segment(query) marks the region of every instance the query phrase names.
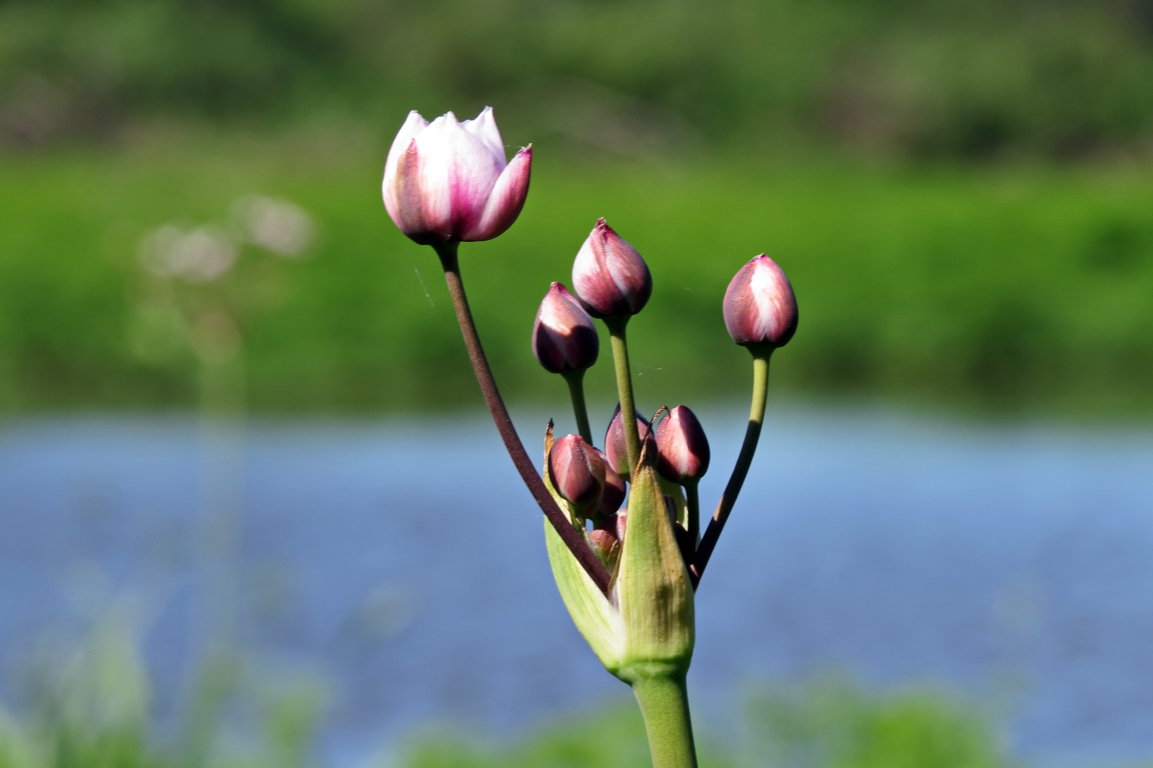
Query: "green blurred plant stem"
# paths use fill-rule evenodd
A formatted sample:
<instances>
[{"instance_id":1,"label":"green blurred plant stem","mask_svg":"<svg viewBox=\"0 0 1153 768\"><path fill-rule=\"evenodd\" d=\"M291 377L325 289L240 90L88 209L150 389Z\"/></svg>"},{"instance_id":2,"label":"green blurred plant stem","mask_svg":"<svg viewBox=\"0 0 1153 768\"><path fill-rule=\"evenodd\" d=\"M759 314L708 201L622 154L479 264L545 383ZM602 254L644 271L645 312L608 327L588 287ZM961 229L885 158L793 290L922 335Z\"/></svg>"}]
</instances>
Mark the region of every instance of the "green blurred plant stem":
<instances>
[{"instance_id":1,"label":"green blurred plant stem","mask_svg":"<svg viewBox=\"0 0 1153 768\"><path fill-rule=\"evenodd\" d=\"M700 533L699 528L700 524L699 517L699 480L691 479L685 482L683 486L686 498L686 528L688 536L689 546L695 550L699 543Z\"/></svg>"},{"instance_id":2,"label":"green blurred plant stem","mask_svg":"<svg viewBox=\"0 0 1153 768\"><path fill-rule=\"evenodd\" d=\"M525 450L498 389L475 326L460 273L457 242L433 245L444 269L448 290L471 364L488 408L507 451L523 481L546 517L577 560L603 594L608 594L610 575L588 545L583 536L569 521L548 492L532 461Z\"/></svg>"},{"instance_id":3,"label":"green blurred plant stem","mask_svg":"<svg viewBox=\"0 0 1153 768\"><path fill-rule=\"evenodd\" d=\"M685 671L651 677L639 677L631 684L645 723L654 768L696 768L697 762L688 701Z\"/></svg>"},{"instance_id":4,"label":"green blurred plant stem","mask_svg":"<svg viewBox=\"0 0 1153 768\"><path fill-rule=\"evenodd\" d=\"M753 384L749 418L743 443L732 473L698 547L690 569L694 585L698 585L721 533L745 480L756 450L762 427L767 398L769 375L769 363L773 348L751 349L753 356Z\"/></svg>"},{"instance_id":5,"label":"green blurred plant stem","mask_svg":"<svg viewBox=\"0 0 1153 768\"><path fill-rule=\"evenodd\" d=\"M611 345L615 375L621 412L622 428L625 436L627 453L630 472L636 467L640 454L640 440L635 416L636 412L631 376L626 330L630 315L616 317L605 317L604 321L610 332Z\"/></svg>"},{"instance_id":6,"label":"green blurred plant stem","mask_svg":"<svg viewBox=\"0 0 1153 768\"><path fill-rule=\"evenodd\" d=\"M569 388L574 414L578 427L578 431L582 438L591 445L595 444L592 437L583 385L586 369L567 371L562 374Z\"/></svg>"}]
</instances>

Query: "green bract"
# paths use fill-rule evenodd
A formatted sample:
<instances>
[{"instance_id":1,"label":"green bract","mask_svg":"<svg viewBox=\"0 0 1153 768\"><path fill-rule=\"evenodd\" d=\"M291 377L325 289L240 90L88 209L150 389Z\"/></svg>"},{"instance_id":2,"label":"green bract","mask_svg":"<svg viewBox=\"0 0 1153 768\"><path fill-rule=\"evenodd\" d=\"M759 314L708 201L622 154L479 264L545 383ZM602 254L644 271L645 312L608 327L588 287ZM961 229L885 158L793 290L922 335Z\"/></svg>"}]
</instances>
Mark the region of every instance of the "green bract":
<instances>
[{"instance_id":1,"label":"green bract","mask_svg":"<svg viewBox=\"0 0 1153 768\"><path fill-rule=\"evenodd\" d=\"M630 685L646 679L683 676L690 665L695 636L693 590L653 464L652 443L647 443L634 474L627 507L627 524L621 546L620 558L612 580L609 596L603 595L550 526L545 529L547 548L557 586L574 623L607 670ZM563 509L572 509L556 492L546 472L546 482Z\"/></svg>"}]
</instances>

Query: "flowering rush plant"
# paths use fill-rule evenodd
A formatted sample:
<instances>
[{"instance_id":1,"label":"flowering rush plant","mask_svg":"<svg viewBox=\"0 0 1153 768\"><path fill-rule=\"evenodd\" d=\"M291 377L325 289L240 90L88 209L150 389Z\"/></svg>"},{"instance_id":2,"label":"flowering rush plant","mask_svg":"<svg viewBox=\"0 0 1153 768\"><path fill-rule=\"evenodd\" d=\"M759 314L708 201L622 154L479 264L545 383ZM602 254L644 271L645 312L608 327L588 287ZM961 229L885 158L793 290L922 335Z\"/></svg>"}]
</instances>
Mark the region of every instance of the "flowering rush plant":
<instances>
[{"instance_id":1,"label":"flowering rush plant","mask_svg":"<svg viewBox=\"0 0 1153 768\"><path fill-rule=\"evenodd\" d=\"M573 621L605 668L633 689L645 721L654 768L686 768L697 765L685 683L695 639L694 595L751 465L765 412L770 355L790 340L797 325L797 305L788 278L772 259L760 254L740 267L727 287L722 304L724 322L732 339L752 353L753 394L745 437L731 475L702 533L698 483L709 467L710 451L704 430L694 413L684 405L660 408L650 420L636 410L626 332L629 321L644 308L652 292L652 277L642 255L601 218L578 251L572 268L572 292L557 281L546 291L532 329L532 351L541 365L567 382L578 432L557 437L550 422L545 432L543 467L539 472L516 432L492 374L470 311L459 266L459 244L496 238L517 219L529 187L532 147L525 147L509 161L490 107L463 123L449 113L429 122L413 110L399 131L386 159L382 189L385 207L400 231L418 244L431 245L439 257L465 346L489 411L517 471L546 518L546 546L557 586ZM596 318L608 329L619 404L598 449L591 427L583 389L584 374L600 356Z\"/></svg>"}]
</instances>

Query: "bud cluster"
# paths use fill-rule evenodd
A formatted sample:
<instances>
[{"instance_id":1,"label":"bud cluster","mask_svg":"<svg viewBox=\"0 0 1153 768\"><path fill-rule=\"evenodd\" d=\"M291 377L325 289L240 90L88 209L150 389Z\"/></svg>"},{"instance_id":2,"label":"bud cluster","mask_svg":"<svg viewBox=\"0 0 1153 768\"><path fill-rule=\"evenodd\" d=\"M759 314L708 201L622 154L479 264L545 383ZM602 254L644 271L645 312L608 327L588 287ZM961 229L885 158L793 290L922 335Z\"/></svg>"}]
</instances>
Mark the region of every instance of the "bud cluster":
<instances>
[{"instance_id":1,"label":"bud cluster","mask_svg":"<svg viewBox=\"0 0 1153 768\"><path fill-rule=\"evenodd\" d=\"M651 461L660 479L665 504L671 511L686 566L691 566L699 537L699 510L696 498L696 486L709 468L710 446L697 415L686 405L660 409L655 426L637 411L630 425L618 404L604 435L603 450L591 445L587 426L583 435L568 434L550 443L547 459L547 479L567 507L573 523L587 532L588 542L610 569L624 534L624 510L617 510L627 497L627 486L636 470L630 457L630 430L636 445L652 445ZM643 310L652 293L652 276L641 254L601 218L578 251L572 268L572 294L560 283L554 281L540 304L532 332L532 350L537 360L549 372L581 377L598 359L600 344L593 318L603 319L610 329ZM765 355L790 341L797 323L796 301L786 275L773 260L762 254L747 262L733 277L723 297L722 314L731 339L758 355Z\"/></svg>"}]
</instances>

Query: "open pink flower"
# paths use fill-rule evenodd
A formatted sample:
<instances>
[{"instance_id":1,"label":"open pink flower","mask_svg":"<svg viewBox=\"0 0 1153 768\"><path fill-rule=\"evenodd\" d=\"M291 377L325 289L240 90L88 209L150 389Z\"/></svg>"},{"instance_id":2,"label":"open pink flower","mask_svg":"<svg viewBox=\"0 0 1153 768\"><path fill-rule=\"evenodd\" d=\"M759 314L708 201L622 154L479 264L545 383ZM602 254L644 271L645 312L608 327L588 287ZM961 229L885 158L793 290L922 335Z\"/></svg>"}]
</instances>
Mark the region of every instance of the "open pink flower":
<instances>
[{"instance_id":1,"label":"open pink flower","mask_svg":"<svg viewBox=\"0 0 1153 768\"><path fill-rule=\"evenodd\" d=\"M532 147L521 149L509 163L490 107L486 107L475 119L461 122L450 112L428 123L416 110L411 112L395 138L386 161L382 186L384 204L390 216L403 233L420 244L486 240L498 236L512 224L522 208L529 187Z\"/></svg>"}]
</instances>

